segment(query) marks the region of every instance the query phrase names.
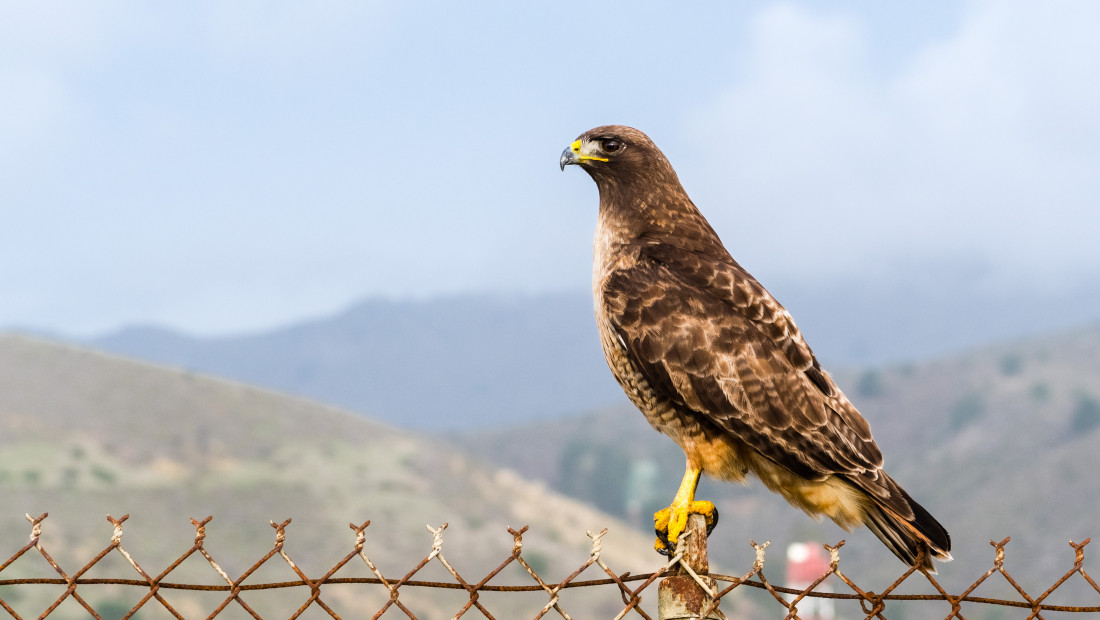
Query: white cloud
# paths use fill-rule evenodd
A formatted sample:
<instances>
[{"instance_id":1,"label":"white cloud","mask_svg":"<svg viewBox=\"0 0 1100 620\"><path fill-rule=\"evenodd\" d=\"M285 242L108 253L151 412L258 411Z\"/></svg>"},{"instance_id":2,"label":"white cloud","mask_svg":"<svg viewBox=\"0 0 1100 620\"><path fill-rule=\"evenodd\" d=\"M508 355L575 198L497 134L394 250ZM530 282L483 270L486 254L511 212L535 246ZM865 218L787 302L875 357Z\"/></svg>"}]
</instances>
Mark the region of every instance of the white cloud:
<instances>
[{"instance_id":1,"label":"white cloud","mask_svg":"<svg viewBox=\"0 0 1100 620\"><path fill-rule=\"evenodd\" d=\"M863 23L856 18L823 16L789 5L768 7L756 18L746 55L733 73L733 86L699 115L693 133L710 163L706 176L723 180L720 187L703 188L708 201L731 206L712 215L727 241L790 273L812 258L815 269L841 270L866 261L940 253L988 257L997 267L1008 270L1038 259L1061 268L1100 268L1094 237L1100 226L1100 174L1100 87L1094 79L1100 44L1089 25L1100 21L1100 4L982 2L972 5L955 32L941 41L929 43L891 75L872 71Z\"/></svg>"},{"instance_id":2,"label":"white cloud","mask_svg":"<svg viewBox=\"0 0 1100 620\"><path fill-rule=\"evenodd\" d=\"M308 80L320 73L345 71L363 66L372 41L382 46L390 4L381 1L323 0L308 3L286 2L200 2L156 7L125 1L86 3L54 2L0 2L0 98L0 141L17 152L33 151L35 143L48 142L72 134L85 109L98 104L127 105L127 98L144 88L162 86L173 79L190 79L198 84L209 75L229 70L242 77L260 76L277 84Z\"/></svg>"}]
</instances>

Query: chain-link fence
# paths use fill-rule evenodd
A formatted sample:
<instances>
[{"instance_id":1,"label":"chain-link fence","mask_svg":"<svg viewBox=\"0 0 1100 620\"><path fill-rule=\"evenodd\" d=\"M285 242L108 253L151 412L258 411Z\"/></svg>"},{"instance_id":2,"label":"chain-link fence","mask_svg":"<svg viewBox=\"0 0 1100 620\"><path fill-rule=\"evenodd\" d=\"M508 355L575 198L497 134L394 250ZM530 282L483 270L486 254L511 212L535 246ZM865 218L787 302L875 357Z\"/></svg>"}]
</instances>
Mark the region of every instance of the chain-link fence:
<instances>
[{"instance_id":1,"label":"chain-link fence","mask_svg":"<svg viewBox=\"0 0 1100 620\"><path fill-rule=\"evenodd\" d=\"M150 573L122 543L123 525L129 516L107 519L114 529L108 544L83 565L65 569L44 546L41 537L47 515L28 517L31 528L30 541L0 564L0 606L13 618L185 618L333 618L352 617L429 619L434 618L675 618L695 616L666 615L664 603L658 611L658 592L672 576L701 599L700 617L711 618L937 618L999 617L1041 618L1073 614L1100 614L1100 587L1084 568L1086 541L1070 544L1073 554L1072 566L1041 593L1031 594L1004 568L1007 539L994 543L992 566L961 592L949 593L933 575L910 568L879 593L859 587L839 567L842 543L823 547L829 554L828 567L810 584L794 588L777 585L764 575L767 544L752 543L756 561L741 575L708 574L703 536L685 536L673 557L655 571L636 575L609 566L603 556L601 539L606 532L590 533L590 557L565 577L547 575L524 556L523 537L528 528L507 530L513 539L512 552L486 574L462 575L444 555L445 525L429 529L431 549L401 574L384 574L370 557L367 541L368 522L351 526L347 554L322 574L308 575L285 549L287 521L274 524L274 546L239 575L229 575L205 546L206 529L212 518L191 521L195 529L194 543L158 574ZM1052 595L1072 580L1085 583L1086 605L1053 604ZM986 598L978 593L992 579L1002 579L1016 594L1010 598ZM287 580L264 579L262 569L275 567L287 574ZM929 593L904 593L915 582ZM28 576L34 567L48 571L49 576ZM125 573L100 575L105 565ZM432 568L446 579L425 579Z\"/></svg>"}]
</instances>

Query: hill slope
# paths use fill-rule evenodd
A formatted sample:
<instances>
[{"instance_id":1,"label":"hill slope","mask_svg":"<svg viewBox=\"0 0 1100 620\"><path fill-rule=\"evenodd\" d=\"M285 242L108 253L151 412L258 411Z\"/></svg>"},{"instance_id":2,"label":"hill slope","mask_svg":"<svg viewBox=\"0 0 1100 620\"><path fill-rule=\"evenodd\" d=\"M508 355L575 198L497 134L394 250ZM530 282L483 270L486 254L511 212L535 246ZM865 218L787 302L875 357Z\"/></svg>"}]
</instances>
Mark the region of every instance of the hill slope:
<instances>
[{"instance_id":1,"label":"hill slope","mask_svg":"<svg viewBox=\"0 0 1100 620\"><path fill-rule=\"evenodd\" d=\"M5 559L24 544L29 528L22 515L48 512L44 543L65 568L87 561L109 541L110 528L103 516L129 514L125 546L154 574L191 545L194 532L188 519L215 516L208 528L208 547L228 573L235 576L272 547L273 533L267 522L294 518L287 532L287 550L310 576L318 576L350 550L355 539L346 524L370 519L367 551L385 574L401 576L432 549L425 525L449 522L446 555L468 578L480 578L510 554L513 541L505 527L532 526L524 545L550 575L566 576L586 559L591 545L584 531L611 527L605 548L615 561L635 571L658 565L646 538L620 522L511 474L478 464L447 445L316 403L240 384L13 335L0 335L0 557ZM99 576L130 577L133 570L123 565L116 574ZM209 580L212 571L200 564L194 569ZM293 578L284 565L276 580ZM425 617L437 617L430 604ZM449 579L429 571L430 578Z\"/></svg>"}]
</instances>

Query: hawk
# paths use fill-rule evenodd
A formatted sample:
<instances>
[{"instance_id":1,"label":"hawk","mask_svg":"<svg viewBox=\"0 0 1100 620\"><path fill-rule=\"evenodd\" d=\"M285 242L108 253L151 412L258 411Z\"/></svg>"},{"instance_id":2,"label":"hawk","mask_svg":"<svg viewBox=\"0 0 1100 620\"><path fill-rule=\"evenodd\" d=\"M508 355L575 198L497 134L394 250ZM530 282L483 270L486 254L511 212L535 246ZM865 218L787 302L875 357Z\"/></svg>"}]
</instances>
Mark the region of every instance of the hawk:
<instances>
[{"instance_id":1,"label":"hawk","mask_svg":"<svg viewBox=\"0 0 1100 620\"><path fill-rule=\"evenodd\" d=\"M626 126L602 126L583 133L560 155L560 166L578 165L594 179L599 191L599 212L594 245L593 285L596 317L606 361L623 390L652 426L675 441L686 454L686 474L670 506L655 514L658 550L670 554L693 511L706 514L711 525L717 516L712 503L694 499L701 474L739 483L754 474L768 488L816 518L827 516L846 530L864 524L904 563L934 572L931 559L951 560L948 531L882 470L883 459L866 422L819 363L786 309L752 276L735 261L685 191L668 159L643 132Z\"/></svg>"}]
</instances>

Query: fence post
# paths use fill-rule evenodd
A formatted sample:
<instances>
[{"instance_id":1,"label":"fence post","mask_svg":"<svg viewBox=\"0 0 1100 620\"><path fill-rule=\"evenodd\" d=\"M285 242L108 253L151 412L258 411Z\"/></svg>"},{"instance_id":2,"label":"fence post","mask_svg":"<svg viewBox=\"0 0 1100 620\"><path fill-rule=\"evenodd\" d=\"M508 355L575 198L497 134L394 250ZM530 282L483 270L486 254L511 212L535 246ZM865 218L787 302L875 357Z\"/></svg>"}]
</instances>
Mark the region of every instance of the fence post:
<instances>
[{"instance_id":1,"label":"fence post","mask_svg":"<svg viewBox=\"0 0 1100 620\"><path fill-rule=\"evenodd\" d=\"M717 592L717 583L709 574L709 564L707 554L707 541L705 516L698 514L690 514L686 533L691 532L685 543L685 552L680 564L673 568L669 576L661 580L658 590L658 620L698 620L700 612L711 603L712 597L710 593ZM716 608L706 616L704 620L721 620L725 617ZM685 565L695 573L699 581L685 569ZM710 594L702 587L699 580L708 586Z\"/></svg>"}]
</instances>

